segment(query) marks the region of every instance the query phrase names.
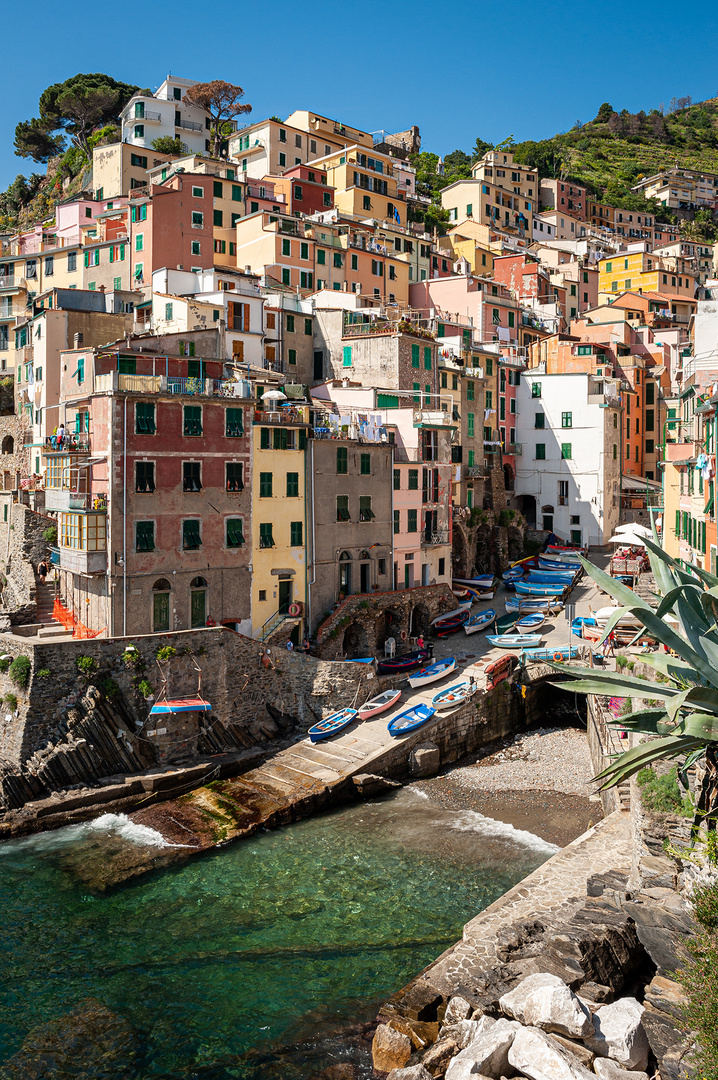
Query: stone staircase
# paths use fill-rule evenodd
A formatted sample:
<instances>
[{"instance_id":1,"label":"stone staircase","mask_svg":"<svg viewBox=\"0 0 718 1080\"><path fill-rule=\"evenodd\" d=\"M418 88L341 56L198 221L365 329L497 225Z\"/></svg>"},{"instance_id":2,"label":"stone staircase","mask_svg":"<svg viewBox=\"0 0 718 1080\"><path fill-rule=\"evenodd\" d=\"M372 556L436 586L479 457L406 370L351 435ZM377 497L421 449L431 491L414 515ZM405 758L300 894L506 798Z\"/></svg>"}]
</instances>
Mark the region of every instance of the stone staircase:
<instances>
[{"instance_id":1,"label":"stone staircase","mask_svg":"<svg viewBox=\"0 0 718 1080\"><path fill-rule=\"evenodd\" d=\"M36 593L36 615L35 622L39 625L38 638L51 638L64 636L68 633L63 626L53 619L53 608L55 597L55 585L42 582L37 576L35 585Z\"/></svg>"}]
</instances>

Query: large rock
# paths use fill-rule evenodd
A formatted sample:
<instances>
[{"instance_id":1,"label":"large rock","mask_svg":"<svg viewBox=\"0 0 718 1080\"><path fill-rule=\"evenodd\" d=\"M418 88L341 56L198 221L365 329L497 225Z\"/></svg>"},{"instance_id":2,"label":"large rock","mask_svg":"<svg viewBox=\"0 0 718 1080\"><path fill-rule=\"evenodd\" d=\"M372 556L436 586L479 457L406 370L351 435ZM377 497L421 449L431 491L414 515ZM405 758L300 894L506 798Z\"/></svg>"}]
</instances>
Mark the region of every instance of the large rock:
<instances>
[{"instance_id":1,"label":"large rock","mask_svg":"<svg viewBox=\"0 0 718 1080\"><path fill-rule=\"evenodd\" d=\"M443 1023L448 1026L462 1020L468 1019L473 1011L473 1008L469 1001L459 995L452 997L447 1006L444 1016Z\"/></svg>"},{"instance_id":2,"label":"large rock","mask_svg":"<svg viewBox=\"0 0 718 1080\"><path fill-rule=\"evenodd\" d=\"M422 777L434 776L439 770L441 763L439 747L431 742L424 742L413 749L409 756L409 765L411 776Z\"/></svg>"},{"instance_id":3,"label":"large rock","mask_svg":"<svg viewBox=\"0 0 718 1080\"><path fill-rule=\"evenodd\" d=\"M527 977L513 990L499 998L499 1004L502 1011L527 1026L532 1026L573 1038L583 1038L592 1034L594 1029L590 1014L577 997L561 979L549 973L538 973Z\"/></svg>"},{"instance_id":4,"label":"large rock","mask_svg":"<svg viewBox=\"0 0 718 1080\"><path fill-rule=\"evenodd\" d=\"M649 1046L647 1037L642 1024L643 1006L634 998L626 997L598 1009L594 1015L595 1034L585 1040L587 1046L599 1057L608 1057L618 1062L626 1068L642 1070L647 1066Z\"/></svg>"},{"instance_id":5,"label":"large rock","mask_svg":"<svg viewBox=\"0 0 718 1080\"><path fill-rule=\"evenodd\" d=\"M461 1048L451 1037L440 1039L423 1054L421 1064L432 1078L443 1077L450 1061L456 1056Z\"/></svg>"},{"instance_id":6,"label":"large rock","mask_svg":"<svg viewBox=\"0 0 718 1080\"><path fill-rule=\"evenodd\" d=\"M606 1058L596 1058L594 1065L594 1071L600 1080L648 1080L647 1073L640 1071L629 1071L624 1069L613 1060Z\"/></svg>"},{"instance_id":7,"label":"large rock","mask_svg":"<svg viewBox=\"0 0 718 1080\"><path fill-rule=\"evenodd\" d=\"M498 1022L494 1018L484 1015L475 1020L470 1019L461 1021L441 1028L441 1038L450 1038L455 1041L459 1049L464 1049L480 1036L486 1032Z\"/></svg>"},{"instance_id":8,"label":"large rock","mask_svg":"<svg viewBox=\"0 0 718 1080\"><path fill-rule=\"evenodd\" d=\"M392 1070L388 1075L387 1080L432 1080L432 1076L420 1063L410 1067Z\"/></svg>"},{"instance_id":9,"label":"large rock","mask_svg":"<svg viewBox=\"0 0 718 1080\"><path fill-rule=\"evenodd\" d=\"M502 1018L472 1042L452 1060L446 1072L446 1080L466 1080L479 1074L498 1079L508 1071L509 1061L509 1051L520 1026L516 1021L509 1021Z\"/></svg>"},{"instance_id":10,"label":"large rock","mask_svg":"<svg viewBox=\"0 0 718 1080\"><path fill-rule=\"evenodd\" d=\"M403 1068L410 1058L412 1051L412 1044L408 1036L382 1023L377 1029L372 1044L372 1056L374 1069L379 1072L387 1073L395 1069Z\"/></svg>"},{"instance_id":11,"label":"large rock","mask_svg":"<svg viewBox=\"0 0 718 1080\"><path fill-rule=\"evenodd\" d=\"M549 1035L535 1027L521 1027L516 1034L508 1055L509 1065L531 1080L591 1080L594 1076L577 1058L562 1047Z\"/></svg>"}]
</instances>

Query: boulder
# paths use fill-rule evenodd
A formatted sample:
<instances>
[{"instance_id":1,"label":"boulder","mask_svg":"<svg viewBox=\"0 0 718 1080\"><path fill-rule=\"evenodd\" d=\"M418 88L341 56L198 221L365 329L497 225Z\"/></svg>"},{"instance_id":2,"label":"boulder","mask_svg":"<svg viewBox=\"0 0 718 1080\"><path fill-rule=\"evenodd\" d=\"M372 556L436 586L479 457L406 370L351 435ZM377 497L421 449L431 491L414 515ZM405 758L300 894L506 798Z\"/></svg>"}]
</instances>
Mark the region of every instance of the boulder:
<instances>
[{"instance_id":1,"label":"boulder","mask_svg":"<svg viewBox=\"0 0 718 1080\"><path fill-rule=\"evenodd\" d=\"M372 1044L372 1056L374 1069L379 1072L387 1073L392 1070L404 1068L410 1057L412 1052L412 1044L408 1036L382 1023L377 1028Z\"/></svg>"},{"instance_id":2,"label":"boulder","mask_svg":"<svg viewBox=\"0 0 718 1080\"><path fill-rule=\"evenodd\" d=\"M593 1067L595 1058L595 1054L590 1050L581 1042L573 1041L554 1032L550 1036L551 1040L559 1045L561 1048L577 1058L590 1071Z\"/></svg>"},{"instance_id":3,"label":"boulder","mask_svg":"<svg viewBox=\"0 0 718 1080\"><path fill-rule=\"evenodd\" d=\"M432 1080L432 1075L420 1064L409 1067L398 1069L393 1069L388 1075L387 1080Z\"/></svg>"},{"instance_id":4,"label":"boulder","mask_svg":"<svg viewBox=\"0 0 718 1080\"><path fill-rule=\"evenodd\" d=\"M642 1024L643 1006L634 998L626 997L604 1006L596 1011L593 1018L595 1029L594 1035L584 1040L586 1044L598 1057L608 1057L618 1062L626 1068L642 1070L647 1066L649 1046L647 1037Z\"/></svg>"},{"instance_id":5,"label":"boulder","mask_svg":"<svg viewBox=\"0 0 718 1080\"><path fill-rule=\"evenodd\" d=\"M472 1005L464 998L458 994L450 999L445 1012L443 1021L444 1025L450 1025L462 1020L468 1019L473 1011Z\"/></svg>"},{"instance_id":6,"label":"boulder","mask_svg":"<svg viewBox=\"0 0 718 1080\"><path fill-rule=\"evenodd\" d=\"M593 1025L589 1011L561 979L549 973L539 973L528 976L519 983L516 988L499 998L499 1006L503 1012L527 1026L532 1026L573 1038L584 1038L593 1033Z\"/></svg>"},{"instance_id":7,"label":"boulder","mask_svg":"<svg viewBox=\"0 0 718 1080\"><path fill-rule=\"evenodd\" d=\"M502 1018L472 1042L451 1061L446 1072L446 1080L465 1080L478 1074L497 1079L508 1072L509 1060L509 1051L520 1026L517 1022L506 1020Z\"/></svg>"},{"instance_id":8,"label":"boulder","mask_svg":"<svg viewBox=\"0 0 718 1080\"><path fill-rule=\"evenodd\" d=\"M456 1042L459 1049L465 1049L468 1045L495 1025L497 1021L491 1017L484 1015L475 1020L463 1020L451 1025L445 1026L441 1030L441 1038L450 1038Z\"/></svg>"},{"instance_id":9,"label":"boulder","mask_svg":"<svg viewBox=\"0 0 718 1080\"><path fill-rule=\"evenodd\" d=\"M434 776L439 771L441 763L439 748L432 742L424 742L415 747L409 755L409 767L411 776L422 777Z\"/></svg>"},{"instance_id":10,"label":"boulder","mask_svg":"<svg viewBox=\"0 0 718 1080\"><path fill-rule=\"evenodd\" d=\"M606 1058L596 1058L594 1065L594 1071L600 1080L648 1080L647 1073L640 1071L629 1071L624 1069L613 1060Z\"/></svg>"},{"instance_id":11,"label":"boulder","mask_svg":"<svg viewBox=\"0 0 718 1080\"><path fill-rule=\"evenodd\" d=\"M508 1059L511 1066L530 1080L591 1080L594 1075L577 1058L562 1047L549 1035L536 1027L520 1027L509 1050Z\"/></svg>"},{"instance_id":12,"label":"boulder","mask_svg":"<svg viewBox=\"0 0 718 1080\"><path fill-rule=\"evenodd\" d=\"M444 1076L447 1067L452 1058L458 1054L460 1048L453 1038L441 1038L422 1055L421 1065L432 1078Z\"/></svg>"}]
</instances>

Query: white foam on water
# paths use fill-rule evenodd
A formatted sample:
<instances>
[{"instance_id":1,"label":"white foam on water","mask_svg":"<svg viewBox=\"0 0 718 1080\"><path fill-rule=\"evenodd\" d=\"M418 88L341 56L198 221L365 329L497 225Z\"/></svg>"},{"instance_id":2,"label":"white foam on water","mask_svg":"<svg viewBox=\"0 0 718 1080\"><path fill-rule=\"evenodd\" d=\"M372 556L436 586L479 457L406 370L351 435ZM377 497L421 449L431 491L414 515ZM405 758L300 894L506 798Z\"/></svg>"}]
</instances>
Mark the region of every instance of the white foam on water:
<instances>
[{"instance_id":1,"label":"white foam on water","mask_svg":"<svg viewBox=\"0 0 718 1080\"><path fill-rule=\"evenodd\" d=\"M126 814L107 813L87 823L89 829L100 831L111 831L116 833L125 840L142 845L161 847L184 847L190 845L182 845L173 843L165 839L160 832L150 827L131 821Z\"/></svg>"},{"instance_id":2,"label":"white foam on water","mask_svg":"<svg viewBox=\"0 0 718 1080\"><path fill-rule=\"evenodd\" d=\"M426 792L418 788L413 785L407 785L406 790L410 791L415 795L420 797L423 799L428 800L429 796Z\"/></svg>"},{"instance_id":3,"label":"white foam on water","mask_svg":"<svg viewBox=\"0 0 718 1080\"><path fill-rule=\"evenodd\" d=\"M487 838L503 840L523 845L541 853L554 853L560 850L559 846L544 840L539 836L528 831L516 828L512 825L483 815L475 811L466 810L457 813L454 819L451 823L451 827L459 831L468 831L475 832Z\"/></svg>"},{"instance_id":4,"label":"white foam on water","mask_svg":"<svg viewBox=\"0 0 718 1080\"><path fill-rule=\"evenodd\" d=\"M114 833L127 842L149 847L191 847L192 845L176 844L164 838L160 832L147 826L133 822L126 814L105 813L90 821L39 834L0 842L0 855L11 855L21 851L31 849L39 855L62 849L87 839L95 838L99 832Z\"/></svg>"}]
</instances>

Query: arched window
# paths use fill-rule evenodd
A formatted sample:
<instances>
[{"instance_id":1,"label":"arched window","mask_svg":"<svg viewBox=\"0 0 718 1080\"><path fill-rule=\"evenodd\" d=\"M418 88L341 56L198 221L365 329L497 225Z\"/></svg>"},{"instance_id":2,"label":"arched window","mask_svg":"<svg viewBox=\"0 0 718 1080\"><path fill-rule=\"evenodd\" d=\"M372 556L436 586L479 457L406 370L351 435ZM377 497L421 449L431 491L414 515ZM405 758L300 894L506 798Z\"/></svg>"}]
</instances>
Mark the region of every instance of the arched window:
<instances>
[{"instance_id":1,"label":"arched window","mask_svg":"<svg viewBox=\"0 0 718 1080\"><path fill-rule=\"evenodd\" d=\"M190 586L192 588L207 588L207 580L200 576L197 576L191 581Z\"/></svg>"},{"instance_id":2,"label":"arched window","mask_svg":"<svg viewBox=\"0 0 718 1080\"><path fill-rule=\"evenodd\" d=\"M169 581L164 578L156 580L152 587L153 591L171 591L171 585Z\"/></svg>"},{"instance_id":3,"label":"arched window","mask_svg":"<svg viewBox=\"0 0 718 1080\"><path fill-rule=\"evenodd\" d=\"M342 562L347 561L351 561L352 556L349 552L345 550L340 553L339 557L339 561Z\"/></svg>"},{"instance_id":4,"label":"arched window","mask_svg":"<svg viewBox=\"0 0 718 1080\"><path fill-rule=\"evenodd\" d=\"M14 438L10 435L6 435L2 441L2 454L7 454L9 455L14 453Z\"/></svg>"},{"instance_id":5,"label":"arched window","mask_svg":"<svg viewBox=\"0 0 718 1080\"><path fill-rule=\"evenodd\" d=\"M552 504L543 505L541 509L543 514L554 514L554 508Z\"/></svg>"}]
</instances>

